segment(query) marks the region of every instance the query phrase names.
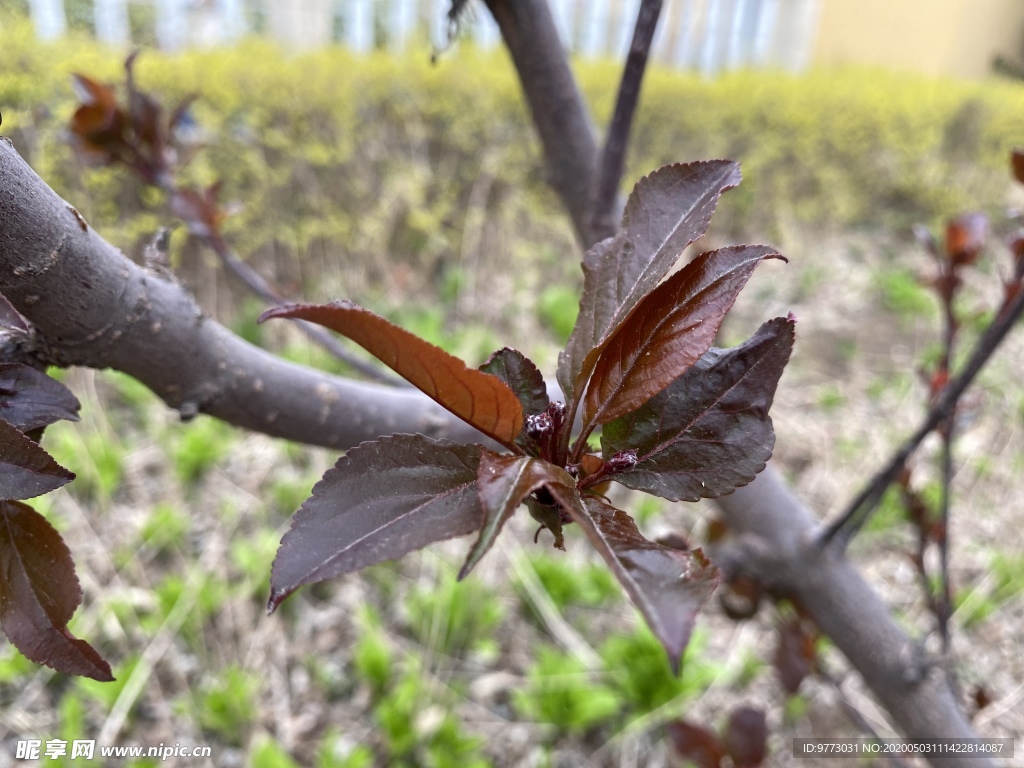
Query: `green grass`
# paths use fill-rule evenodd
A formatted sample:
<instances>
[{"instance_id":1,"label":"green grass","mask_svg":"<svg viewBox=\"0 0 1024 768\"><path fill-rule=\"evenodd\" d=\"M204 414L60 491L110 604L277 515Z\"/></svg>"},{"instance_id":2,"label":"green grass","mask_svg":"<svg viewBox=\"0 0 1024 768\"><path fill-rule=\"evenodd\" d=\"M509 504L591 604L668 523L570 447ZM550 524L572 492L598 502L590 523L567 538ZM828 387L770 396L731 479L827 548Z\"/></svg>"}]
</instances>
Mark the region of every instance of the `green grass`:
<instances>
[{"instance_id":1,"label":"green grass","mask_svg":"<svg viewBox=\"0 0 1024 768\"><path fill-rule=\"evenodd\" d=\"M884 307L898 315L904 323L919 318L932 321L938 317L938 307L937 300L923 284L921 278L914 273L903 269L886 269L875 273L875 287L880 292Z\"/></svg>"},{"instance_id":2,"label":"green grass","mask_svg":"<svg viewBox=\"0 0 1024 768\"><path fill-rule=\"evenodd\" d=\"M554 733L579 733L598 726L617 722L621 716L623 700L620 694L599 675L590 672L573 656L549 647L542 647L529 671L525 685L512 693L516 710L523 718L554 726Z\"/></svg>"},{"instance_id":3,"label":"green grass","mask_svg":"<svg viewBox=\"0 0 1024 768\"><path fill-rule=\"evenodd\" d=\"M434 583L413 588L405 603L413 636L424 646L445 655L460 656L470 651L491 649L493 635L504 615L504 610L495 593L478 579L469 578L459 582L452 568L444 568Z\"/></svg>"}]
</instances>

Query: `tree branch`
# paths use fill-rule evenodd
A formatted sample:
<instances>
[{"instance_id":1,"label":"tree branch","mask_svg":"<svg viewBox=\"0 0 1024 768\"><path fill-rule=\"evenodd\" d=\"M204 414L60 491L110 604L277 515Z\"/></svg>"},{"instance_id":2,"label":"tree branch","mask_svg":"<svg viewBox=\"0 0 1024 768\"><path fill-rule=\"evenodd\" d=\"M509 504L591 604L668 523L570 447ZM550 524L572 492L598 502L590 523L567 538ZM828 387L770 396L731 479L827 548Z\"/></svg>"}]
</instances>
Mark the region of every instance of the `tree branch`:
<instances>
[{"instance_id":1,"label":"tree branch","mask_svg":"<svg viewBox=\"0 0 1024 768\"><path fill-rule=\"evenodd\" d=\"M788 598L800 606L822 631L843 652L902 731L909 737L977 738L974 731L962 713L941 669L928 660L923 649L901 629L879 597L836 546L821 547L817 542L818 524L777 473L765 470L753 482L718 501L733 535L711 556L729 577L744 573L765 586L775 596ZM943 758L933 764L945 766L992 766L987 758L960 756L955 763Z\"/></svg>"},{"instance_id":2,"label":"tree branch","mask_svg":"<svg viewBox=\"0 0 1024 768\"><path fill-rule=\"evenodd\" d=\"M8 140L0 138L0 290L46 340L46 351L53 364L118 369L140 380L186 419L204 412L239 427L310 444L346 448L389 432L406 431L456 439L479 439L479 435L417 391L351 381L294 365L247 343L202 313L191 294L174 279L138 266L99 237L70 205L57 196L22 160Z\"/></svg>"},{"instance_id":3,"label":"tree branch","mask_svg":"<svg viewBox=\"0 0 1024 768\"><path fill-rule=\"evenodd\" d=\"M624 68L613 115L605 141L592 208L591 225L597 239L604 239L615 234L621 212L619 202L619 188L624 170L626 151L650 48L662 7L662 0L642 0L637 19L631 45Z\"/></svg>"},{"instance_id":4,"label":"tree branch","mask_svg":"<svg viewBox=\"0 0 1024 768\"><path fill-rule=\"evenodd\" d=\"M590 214L596 171L595 161L597 147L589 116L571 71L546 0L484 0L496 21L511 55L543 147L550 183L569 213L578 236L588 246L601 239L592 229Z\"/></svg>"}]
</instances>

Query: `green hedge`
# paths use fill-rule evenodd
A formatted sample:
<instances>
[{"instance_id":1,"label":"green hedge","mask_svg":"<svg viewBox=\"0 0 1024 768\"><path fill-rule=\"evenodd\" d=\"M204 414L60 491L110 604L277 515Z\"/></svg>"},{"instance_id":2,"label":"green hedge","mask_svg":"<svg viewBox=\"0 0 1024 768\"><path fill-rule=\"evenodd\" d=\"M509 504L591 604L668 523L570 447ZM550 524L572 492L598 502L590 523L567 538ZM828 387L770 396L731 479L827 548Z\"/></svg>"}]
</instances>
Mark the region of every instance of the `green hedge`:
<instances>
[{"instance_id":1,"label":"green hedge","mask_svg":"<svg viewBox=\"0 0 1024 768\"><path fill-rule=\"evenodd\" d=\"M139 60L138 81L171 103L193 90L201 96L194 112L210 137L186 172L196 182L223 177L228 198L244 202L244 210L230 221L231 235L240 252L272 259L301 279L333 260L342 270L359 264L364 284L403 279L392 267L407 261L416 267L407 274L434 274L467 260L552 259L574 248L572 235L544 178L543 163L512 69L503 53L483 53L464 44L432 66L426 51L358 57L336 49L290 58L263 41L249 41L236 48L169 56L149 51ZM823 227L906 226L969 208L996 210L1008 200L1008 151L1024 142L1024 86L1009 82L965 83L870 71L813 72L803 76L744 71L714 79L656 69L648 75L630 157L629 180L665 162L727 155L742 162L746 182L724 204L719 226L746 237L771 237L780 223ZM79 37L48 45L34 42L26 22L8 18L0 24L2 129L56 189L85 208L92 224L122 247L133 248L166 217L160 195L140 191L121 171L78 169L61 136L72 107L71 70L119 81L121 55ZM611 61L578 65L579 80L600 124L610 111L619 67ZM387 274L374 272L373 259L389 253Z\"/></svg>"}]
</instances>

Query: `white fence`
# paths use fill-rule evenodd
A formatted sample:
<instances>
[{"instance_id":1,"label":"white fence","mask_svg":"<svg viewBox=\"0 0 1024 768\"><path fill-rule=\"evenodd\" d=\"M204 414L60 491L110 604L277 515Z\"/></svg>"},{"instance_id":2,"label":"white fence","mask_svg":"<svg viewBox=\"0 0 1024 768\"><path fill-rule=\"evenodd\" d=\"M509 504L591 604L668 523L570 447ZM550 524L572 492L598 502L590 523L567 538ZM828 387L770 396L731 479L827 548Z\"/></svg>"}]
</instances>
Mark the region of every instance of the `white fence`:
<instances>
[{"instance_id":1,"label":"white fence","mask_svg":"<svg viewBox=\"0 0 1024 768\"><path fill-rule=\"evenodd\" d=\"M440 46L446 41L448 0L28 0L38 37L45 39L59 38L67 31L69 11L80 24L83 17L98 39L117 46L152 43L166 50L227 44L246 34L264 34L294 49L310 49L336 42L362 52L379 46L398 50L416 40ZM742 67L775 67L799 72L809 64L820 0L665 0L653 50L654 59L670 66L699 69L707 74ZM567 49L580 56L622 56L628 47L640 0L548 0ZM471 3L463 33L488 48L501 42L498 31L486 8L477 0Z\"/></svg>"}]
</instances>

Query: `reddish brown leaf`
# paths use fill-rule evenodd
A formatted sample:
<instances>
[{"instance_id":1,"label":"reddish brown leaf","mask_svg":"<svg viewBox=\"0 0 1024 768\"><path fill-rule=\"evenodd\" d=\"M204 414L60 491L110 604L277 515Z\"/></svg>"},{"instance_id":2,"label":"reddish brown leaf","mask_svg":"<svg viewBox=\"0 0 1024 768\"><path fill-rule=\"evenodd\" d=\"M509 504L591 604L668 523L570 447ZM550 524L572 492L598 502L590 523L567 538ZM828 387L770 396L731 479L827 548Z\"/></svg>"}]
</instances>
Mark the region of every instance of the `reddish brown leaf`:
<instances>
[{"instance_id":1,"label":"reddish brown leaf","mask_svg":"<svg viewBox=\"0 0 1024 768\"><path fill-rule=\"evenodd\" d=\"M729 580L719 595L719 601L724 613L731 619L735 621L743 621L751 618L757 613L764 591L760 583L747 575L739 574Z\"/></svg>"},{"instance_id":2,"label":"reddish brown leaf","mask_svg":"<svg viewBox=\"0 0 1024 768\"><path fill-rule=\"evenodd\" d=\"M1024 150L1014 149L1011 153L1011 165L1014 177L1019 183L1024 183Z\"/></svg>"},{"instance_id":3,"label":"reddish brown leaf","mask_svg":"<svg viewBox=\"0 0 1024 768\"><path fill-rule=\"evenodd\" d=\"M507 384L496 376L469 368L459 359L367 310L349 302L343 301L325 305L289 305L269 310L262 315L259 321L282 317L302 319L322 325L353 340L449 411L511 449L522 428L524 417L522 404Z\"/></svg>"},{"instance_id":4,"label":"reddish brown leaf","mask_svg":"<svg viewBox=\"0 0 1024 768\"><path fill-rule=\"evenodd\" d=\"M803 621L797 616L790 616L778 624L778 642L774 656L773 663L784 689L791 694L796 694L803 679L813 672L816 664L815 633L806 628Z\"/></svg>"},{"instance_id":5,"label":"reddish brown leaf","mask_svg":"<svg viewBox=\"0 0 1024 768\"><path fill-rule=\"evenodd\" d=\"M664 166L639 181L629 197L619 232L616 236L594 246L583 258L584 286L577 320L567 345L559 357L558 380L568 399L578 395L596 362L594 351L608 339L633 309L669 272L686 247L704 234L721 194L741 182L738 163L726 160Z\"/></svg>"},{"instance_id":6,"label":"reddish brown leaf","mask_svg":"<svg viewBox=\"0 0 1024 768\"><path fill-rule=\"evenodd\" d=\"M135 135L158 156L162 153L166 140L165 123L163 119L163 109L159 102L150 95L138 89L135 85L133 68L135 60L141 51L137 49L127 57L125 64L128 96L128 112Z\"/></svg>"},{"instance_id":7,"label":"reddish brown leaf","mask_svg":"<svg viewBox=\"0 0 1024 768\"><path fill-rule=\"evenodd\" d=\"M685 552L655 544L642 536L630 516L595 497L583 496L583 506L564 503L565 496L560 496L553 488L553 495L584 531L591 544L602 556L667 652L673 671L678 674L681 658L688 642L697 613L713 592L719 580L718 570L707 560L700 549Z\"/></svg>"},{"instance_id":8,"label":"reddish brown leaf","mask_svg":"<svg viewBox=\"0 0 1024 768\"><path fill-rule=\"evenodd\" d=\"M26 499L46 493L62 486L74 479L75 475L59 465L36 443L6 421L0 420L0 499Z\"/></svg>"},{"instance_id":9,"label":"reddish brown leaf","mask_svg":"<svg viewBox=\"0 0 1024 768\"><path fill-rule=\"evenodd\" d=\"M59 534L40 514L27 505L13 501L0 501L0 625L10 641L28 659L65 673L86 676L101 681L113 681L110 667L88 643L72 636L66 625L81 602L82 594L70 553Z\"/></svg>"},{"instance_id":10,"label":"reddish brown leaf","mask_svg":"<svg viewBox=\"0 0 1024 768\"><path fill-rule=\"evenodd\" d=\"M192 188L177 188L172 195L170 205L172 214L183 220L191 234L203 238L213 237L217 235L221 224L226 217L226 213L220 206L217 198L220 190L220 182L216 182L201 192Z\"/></svg>"},{"instance_id":11,"label":"reddish brown leaf","mask_svg":"<svg viewBox=\"0 0 1024 768\"><path fill-rule=\"evenodd\" d=\"M976 685L973 689L971 695L975 705L975 714L979 711L990 705L993 702L991 696L987 690L983 685Z\"/></svg>"},{"instance_id":12,"label":"reddish brown leaf","mask_svg":"<svg viewBox=\"0 0 1024 768\"><path fill-rule=\"evenodd\" d=\"M716 734L703 727L684 720L678 720L668 725L668 732L676 751L699 768L720 768L724 755L724 750Z\"/></svg>"},{"instance_id":13,"label":"reddish brown leaf","mask_svg":"<svg viewBox=\"0 0 1024 768\"><path fill-rule=\"evenodd\" d=\"M596 363L593 376L584 401L584 434L591 426L603 424L638 408L680 376L708 350L726 313L758 264L766 258L782 258L768 246L737 246L703 254L674 275L644 298L634 312L611 338Z\"/></svg>"},{"instance_id":14,"label":"reddish brown leaf","mask_svg":"<svg viewBox=\"0 0 1024 768\"><path fill-rule=\"evenodd\" d=\"M538 459L499 454L483 449L481 453L477 483L481 505L483 509L483 522L479 536L469 553L459 575L459 579L465 578L493 544L503 525L527 496L542 487L558 484L569 490L575 483L564 470L548 462Z\"/></svg>"},{"instance_id":15,"label":"reddish brown leaf","mask_svg":"<svg viewBox=\"0 0 1024 768\"><path fill-rule=\"evenodd\" d=\"M116 96L112 89L76 72L71 77L81 104L73 115L70 127L73 147L84 161L94 164L105 164L113 161L127 145L125 139L126 118L118 105Z\"/></svg>"},{"instance_id":16,"label":"reddish brown leaf","mask_svg":"<svg viewBox=\"0 0 1024 768\"><path fill-rule=\"evenodd\" d=\"M0 363L0 417L24 433L63 420L77 421L80 404L71 392L61 383L41 372L21 363Z\"/></svg>"},{"instance_id":17,"label":"reddish brown leaf","mask_svg":"<svg viewBox=\"0 0 1024 768\"><path fill-rule=\"evenodd\" d=\"M615 482L675 501L719 497L749 482L765 465L772 452L775 439L769 412L778 381L788 360L793 345L795 319L778 318L764 324L750 339L732 350L711 349L682 376L641 408L603 426L602 447L606 458L626 450L636 450L638 462L632 468L614 476Z\"/></svg>"},{"instance_id":18,"label":"reddish brown leaf","mask_svg":"<svg viewBox=\"0 0 1024 768\"><path fill-rule=\"evenodd\" d=\"M482 512L476 485L480 448L435 440L419 435L397 435L353 448L328 471L294 517L290 529L283 538L273 566L268 610L273 611L286 597L302 585L329 579L387 560L394 559L434 542L467 534L481 528Z\"/></svg>"},{"instance_id":19,"label":"reddish brown leaf","mask_svg":"<svg viewBox=\"0 0 1024 768\"><path fill-rule=\"evenodd\" d=\"M739 706L731 712L721 740L735 768L756 768L762 764L766 756L767 726L765 714L762 710L747 706Z\"/></svg>"},{"instance_id":20,"label":"reddish brown leaf","mask_svg":"<svg viewBox=\"0 0 1024 768\"><path fill-rule=\"evenodd\" d=\"M960 215L952 219L947 223L945 244L947 254L954 265L964 265L973 264L977 259L987 240L988 234L988 221L986 215L975 212Z\"/></svg>"}]
</instances>

